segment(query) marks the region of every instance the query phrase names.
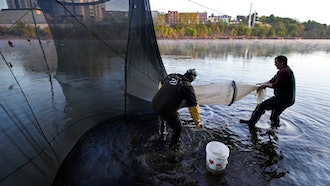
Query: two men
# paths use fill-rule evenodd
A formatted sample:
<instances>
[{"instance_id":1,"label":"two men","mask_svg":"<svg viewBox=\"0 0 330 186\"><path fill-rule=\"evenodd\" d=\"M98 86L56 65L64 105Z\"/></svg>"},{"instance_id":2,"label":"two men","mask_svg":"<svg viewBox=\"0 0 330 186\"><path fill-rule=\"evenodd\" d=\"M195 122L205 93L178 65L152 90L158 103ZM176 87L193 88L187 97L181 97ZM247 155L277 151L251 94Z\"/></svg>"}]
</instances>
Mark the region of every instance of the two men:
<instances>
[{"instance_id":1,"label":"two men","mask_svg":"<svg viewBox=\"0 0 330 186\"><path fill-rule=\"evenodd\" d=\"M196 78L197 74L195 69L189 69L184 75L178 74L170 74L161 82L162 86L161 87L152 100L152 107L155 112L173 129L172 144L176 144L179 140L182 127L181 121L180 121L177 110L183 107L188 107L192 117L195 122L197 127L200 127L200 114L199 107L194 90L191 84L192 81ZM271 126L277 128L280 121L279 116L283 111L295 103L295 79L293 71L290 68L287 63L288 60L286 56L282 55L275 57L275 65L278 70L275 76L268 81L263 83L259 83L260 87L258 88L274 88L274 95L268 99L257 105L249 120L240 120L240 123L247 123L252 134L256 132L255 125L266 110L271 110L271 117L270 115Z\"/></svg>"}]
</instances>

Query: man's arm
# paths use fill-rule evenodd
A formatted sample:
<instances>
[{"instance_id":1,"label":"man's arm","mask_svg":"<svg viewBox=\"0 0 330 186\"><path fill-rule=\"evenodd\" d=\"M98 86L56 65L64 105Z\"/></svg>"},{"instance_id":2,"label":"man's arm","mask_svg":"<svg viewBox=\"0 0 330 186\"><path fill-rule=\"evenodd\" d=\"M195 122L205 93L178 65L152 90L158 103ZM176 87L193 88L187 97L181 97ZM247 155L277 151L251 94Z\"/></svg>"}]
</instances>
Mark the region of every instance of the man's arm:
<instances>
[{"instance_id":1,"label":"man's arm","mask_svg":"<svg viewBox=\"0 0 330 186\"><path fill-rule=\"evenodd\" d=\"M186 98L186 103L190 113L195 123L197 128L200 128L200 108L197 102L197 101L194 89L190 84L189 86L185 86L185 89L183 89L187 92L185 92Z\"/></svg>"},{"instance_id":2,"label":"man's arm","mask_svg":"<svg viewBox=\"0 0 330 186\"><path fill-rule=\"evenodd\" d=\"M259 85L259 88L264 88L262 89L269 87L269 88L273 88L273 83L270 82L270 81L266 81L268 82L258 83L256 84Z\"/></svg>"},{"instance_id":3,"label":"man's arm","mask_svg":"<svg viewBox=\"0 0 330 186\"><path fill-rule=\"evenodd\" d=\"M273 85L273 84L277 78L277 73L275 76L268 81L262 83L258 83L255 85L259 85L259 88L263 88L264 89L268 87L269 88L274 88Z\"/></svg>"}]
</instances>

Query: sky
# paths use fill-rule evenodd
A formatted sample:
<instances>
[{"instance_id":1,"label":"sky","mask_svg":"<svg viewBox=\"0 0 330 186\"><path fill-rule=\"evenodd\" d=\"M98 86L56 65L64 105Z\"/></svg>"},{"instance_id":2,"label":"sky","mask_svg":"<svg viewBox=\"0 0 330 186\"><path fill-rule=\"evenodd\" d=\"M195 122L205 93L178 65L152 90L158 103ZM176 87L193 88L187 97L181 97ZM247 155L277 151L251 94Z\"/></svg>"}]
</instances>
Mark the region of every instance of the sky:
<instances>
[{"instance_id":1,"label":"sky","mask_svg":"<svg viewBox=\"0 0 330 186\"><path fill-rule=\"evenodd\" d=\"M237 15L242 15L247 16L251 8L252 13L257 12L259 16L269 16L272 14L278 17L283 17L295 19L301 22L312 20L322 24L330 25L330 1L326 0L314 0L310 1L294 0L277 0L275 1L259 0L191 0L150 0L150 5L152 10L157 10L162 12L166 12L169 10L183 12L202 12L206 11L210 14L213 13L216 15L223 14L231 16L235 19ZM0 0L0 8L6 8L6 0Z\"/></svg>"},{"instance_id":2,"label":"sky","mask_svg":"<svg viewBox=\"0 0 330 186\"><path fill-rule=\"evenodd\" d=\"M7 8L6 0L0 0L0 7L1 9L6 8Z\"/></svg>"},{"instance_id":3,"label":"sky","mask_svg":"<svg viewBox=\"0 0 330 186\"><path fill-rule=\"evenodd\" d=\"M257 12L259 17L262 16L269 16L272 14L277 17L291 18L297 20L301 22L305 22L309 20L315 21L319 23L324 24L330 25L330 1L326 0L314 0L310 1L294 0L278 0L274 1L260 0L192 0L149 0L150 2L151 10L157 10L161 12L167 12L168 10L182 12L202 12L207 11L209 16L212 12L216 15L221 14L232 16L232 18L236 18L237 15L242 15L247 16L251 10L252 13Z\"/></svg>"}]
</instances>

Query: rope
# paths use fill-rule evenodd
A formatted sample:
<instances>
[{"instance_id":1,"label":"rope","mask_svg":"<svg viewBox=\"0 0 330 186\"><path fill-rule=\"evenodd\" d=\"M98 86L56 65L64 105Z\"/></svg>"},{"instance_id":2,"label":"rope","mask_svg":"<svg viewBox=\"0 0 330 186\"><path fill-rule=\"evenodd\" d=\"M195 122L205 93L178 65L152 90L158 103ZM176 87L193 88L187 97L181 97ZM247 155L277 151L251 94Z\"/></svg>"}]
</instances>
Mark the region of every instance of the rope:
<instances>
[{"instance_id":1,"label":"rope","mask_svg":"<svg viewBox=\"0 0 330 186\"><path fill-rule=\"evenodd\" d=\"M41 168L37 166L38 165L31 160L35 159L37 156L38 158L45 148L42 148L37 142L27 129L25 127L22 123L21 126L22 124L21 128L19 125L11 115L10 117L10 115L6 108L1 104L0 105L0 106L8 116L22 134L27 140L37 153L34 157L30 158L30 156L18 145L4 129L0 126L1 131L11 143L13 143L15 146L24 156L28 161L27 161L19 166L15 169L13 170L5 176L1 178L0 177L0 182L4 180L8 177L16 173L17 170L31 162L36 168L38 168L41 173L45 172L41 169ZM45 155L48 155L46 152ZM23 127L24 129L24 130L22 129ZM38 147L38 148L36 147L37 145Z\"/></svg>"},{"instance_id":2,"label":"rope","mask_svg":"<svg viewBox=\"0 0 330 186\"><path fill-rule=\"evenodd\" d=\"M49 77L50 87L51 87L52 97L54 96L53 86L52 81L52 77L51 77L49 65L47 60L43 46L38 32L37 27L35 16L33 10L32 1L30 0L29 1L31 9L31 12L35 28L35 30L39 43L42 53L45 64L47 69L47 73ZM41 131L43 136L47 142L50 148L54 154L58 162L60 163L59 157L57 156L56 152L53 148L50 142L47 138L40 124L36 118L37 123ZM34 113L33 110L32 112ZM32 107L31 108L32 110Z\"/></svg>"},{"instance_id":3,"label":"rope","mask_svg":"<svg viewBox=\"0 0 330 186\"><path fill-rule=\"evenodd\" d=\"M235 99L236 101L237 93L237 87L235 82L233 79L232 83L233 93L232 99L228 106L229 106L234 103Z\"/></svg>"},{"instance_id":4,"label":"rope","mask_svg":"<svg viewBox=\"0 0 330 186\"><path fill-rule=\"evenodd\" d=\"M36 128L39 129L39 133L46 139L47 139L44 133L43 132L42 128L41 128L37 118L30 103L19 82L17 78L11 68L11 64L9 63L8 62L5 58L2 52L0 50L0 54L1 56L4 60L12 75L12 76L17 84L25 100L26 101L30 111L31 111L33 117L37 124Z\"/></svg>"}]
</instances>

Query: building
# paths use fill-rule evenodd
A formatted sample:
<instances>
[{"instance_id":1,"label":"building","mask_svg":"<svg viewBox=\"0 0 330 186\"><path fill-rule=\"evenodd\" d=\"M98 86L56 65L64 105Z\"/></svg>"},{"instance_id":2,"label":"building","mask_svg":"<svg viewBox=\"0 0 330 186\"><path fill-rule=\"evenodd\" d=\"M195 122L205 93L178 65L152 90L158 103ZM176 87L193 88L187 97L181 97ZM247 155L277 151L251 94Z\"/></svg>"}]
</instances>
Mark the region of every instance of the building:
<instances>
[{"instance_id":1,"label":"building","mask_svg":"<svg viewBox=\"0 0 330 186\"><path fill-rule=\"evenodd\" d=\"M211 14L207 19L208 21L213 22L218 22L220 21L228 23L231 21L231 16L226 15L222 15L216 16L213 14Z\"/></svg>"},{"instance_id":2,"label":"building","mask_svg":"<svg viewBox=\"0 0 330 186\"><path fill-rule=\"evenodd\" d=\"M87 11L89 18L94 19L96 21L102 21L104 17L104 13L106 8L104 3L101 4L89 5L87 9ZM93 0L95 1L97 0Z\"/></svg>"},{"instance_id":3,"label":"building","mask_svg":"<svg viewBox=\"0 0 330 186\"><path fill-rule=\"evenodd\" d=\"M200 24L198 23L205 24L208 20L207 12L196 12L198 13L190 12L183 12L183 13L176 11L168 11L167 15L166 16L166 20L167 24L171 25L179 23L188 24Z\"/></svg>"},{"instance_id":4,"label":"building","mask_svg":"<svg viewBox=\"0 0 330 186\"><path fill-rule=\"evenodd\" d=\"M7 0L8 9L27 9L31 8L31 6L30 5L32 4L32 6L33 7L35 8L38 7L37 4L37 0ZM30 4L30 2L32 3Z\"/></svg>"},{"instance_id":5,"label":"building","mask_svg":"<svg viewBox=\"0 0 330 186\"><path fill-rule=\"evenodd\" d=\"M97 1L99 0L61 0L61 2L69 3L71 3L66 5L66 9L60 8L59 8L53 11L57 13L54 19L58 22L62 22L64 19L68 18L72 18L73 14L76 18L83 19L84 21L88 21L92 20L97 22L98 21L102 21L104 17L105 8L105 4L103 3L98 4ZM7 0L8 9L11 10L18 10L31 9L31 4L33 8L39 8L37 1L38 0ZM81 5L77 5L74 3L86 3L86 5L82 6Z\"/></svg>"},{"instance_id":6,"label":"building","mask_svg":"<svg viewBox=\"0 0 330 186\"><path fill-rule=\"evenodd\" d=\"M207 12L201 12L203 13L198 13L199 17L199 23L204 24L207 22Z\"/></svg>"},{"instance_id":7,"label":"building","mask_svg":"<svg viewBox=\"0 0 330 186\"><path fill-rule=\"evenodd\" d=\"M167 16L167 22L170 26L171 25L179 23L179 15L178 11L168 11Z\"/></svg>"},{"instance_id":8,"label":"building","mask_svg":"<svg viewBox=\"0 0 330 186\"><path fill-rule=\"evenodd\" d=\"M179 13L179 22L185 24L185 23L190 24L198 24L199 22L199 14L197 13Z\"/></svg>"}]
</instances>

